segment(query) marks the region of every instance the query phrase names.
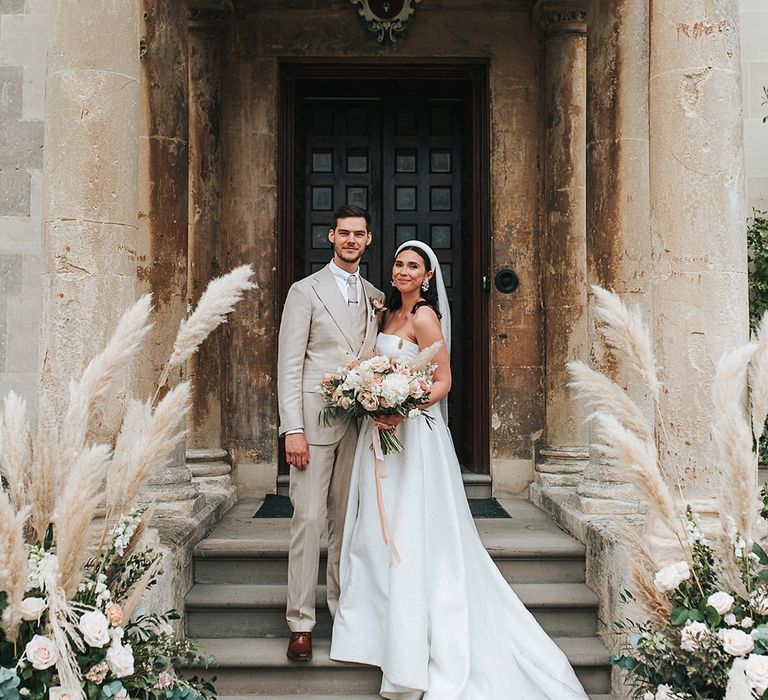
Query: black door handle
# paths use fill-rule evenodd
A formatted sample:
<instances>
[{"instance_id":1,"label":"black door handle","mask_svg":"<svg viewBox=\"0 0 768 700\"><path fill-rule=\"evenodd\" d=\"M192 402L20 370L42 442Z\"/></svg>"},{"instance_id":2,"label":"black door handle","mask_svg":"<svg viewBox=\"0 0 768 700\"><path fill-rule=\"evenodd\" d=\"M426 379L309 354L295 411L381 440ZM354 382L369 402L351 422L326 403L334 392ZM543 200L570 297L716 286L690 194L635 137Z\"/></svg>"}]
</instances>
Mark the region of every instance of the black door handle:
<instances>
[{"instance_id":1,"label":"black door handle","mask_svg":"<svg viewBox=\"0 0 768 700\"><path fill-rule=\"evenodd\" d=\"M495 286L498 291L505 294L509 294L515 292L519 286L519 277L512 269L501 269L495 274L494 281Z\"/></svg>"}]
</instances>

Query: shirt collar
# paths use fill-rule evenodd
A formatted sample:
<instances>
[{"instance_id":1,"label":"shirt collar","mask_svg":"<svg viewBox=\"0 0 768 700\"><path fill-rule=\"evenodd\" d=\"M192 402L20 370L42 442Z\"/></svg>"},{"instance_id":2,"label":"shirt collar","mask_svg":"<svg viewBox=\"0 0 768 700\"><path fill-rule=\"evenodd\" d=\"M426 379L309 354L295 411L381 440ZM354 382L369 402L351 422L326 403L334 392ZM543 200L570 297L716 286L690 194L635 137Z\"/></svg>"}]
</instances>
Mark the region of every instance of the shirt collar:
<instances>
[{"instance_id":1,"label":"shirt collar","mask_svg":"<svg viewBox=\"0 0 768 700\"><path fill-rule=\"evenodd\" d=\"M359 265L356 273L350 273L340 268L332 259L329 264L330 271L336 279L346 284L349 276L352 274L357 278L358 284L360 281L360 270Z\"/></svg>"}]
</instances>

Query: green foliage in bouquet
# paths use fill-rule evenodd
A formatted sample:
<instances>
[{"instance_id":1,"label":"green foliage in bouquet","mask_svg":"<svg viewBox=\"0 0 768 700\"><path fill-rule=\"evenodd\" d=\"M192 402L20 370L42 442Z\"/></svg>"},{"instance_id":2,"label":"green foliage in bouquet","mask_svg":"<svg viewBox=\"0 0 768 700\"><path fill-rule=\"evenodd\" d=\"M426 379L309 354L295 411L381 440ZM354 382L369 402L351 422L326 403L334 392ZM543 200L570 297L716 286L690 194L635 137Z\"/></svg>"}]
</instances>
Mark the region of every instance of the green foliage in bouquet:
<instances>
[{"instance_id":1,"label":"green foliage in bouquet","mask_svg":"<svg viewBox=\"0 0 768 700\"><path fill-rule=\"evenodd\" d=\"M637 380L652 402L655 425L622 386L579 362L569 364L574 388L590 410L596 448L612 467L625 473L649 509L642 536L629 529L626 541L635 549L632 563L633 591L624 593L624 602L636 604L647 617L644 621L624 620L615 625L627 640L622 652L611 659L624 672L632 697L643 700L746 700L768 696L768 492L759 497L757 487L758 452L754 448L762 439L768 413L768 312L757 325L754 341L728 353L718 362L711 393L718 408L711 430L723 487L716 496L720 519L703 522L687 500L674 464L668 475L660 468L655 427L666 425L659 402L660 388L650 337L637 308L628 309L616 295L595 287L595 314L606 342L631 381Z\"/></svg>"},{"instance_id":2,"label":"green foliage in bouquet","mask_svg":"<svg viewBox=\"0 0 768 700\"><path fill-rule=\"evenodd\" d=\"M750 313L750 327L754 330L765 312L768 311L768 212L754 210L747 231L749 258L749 291ZM759 455L761 463L768 463L768 441L764 436L759 443Z\"/></svg>"},{"instance_id":3,"label":"green foliage in bouquet","mask_svg":"<svg viewBox=\"0 0 768 700\"><path fill-rule=\"evenodd\" d=\"M216 696L212 681L179 675L182 666L205 666L212 660L199 657L192 642L175 634L172 623L180 617L173 609L163 614L137 614L139 603L157 582L162 556L144 543L154 507L135 504L140 492L151 476L168 465L183 436L190 395L190 383L182 380L159 397L173 370L181 369L211 331L223 322L244 291L253 287L249 265L211 282L193 314L181 324L172 353L152 398L126 401L119 431L94 444L91 431L101 405L125 393L124 372L150 330L151 296L144 296L124 314L106 348L92 360L79 380L70 382L68 404L59 414L45 396L40 397L37 435L32 438L23 399L12 393L4 399L0 420L0 700L199 700Z\"/></svg>"}]
</instances>

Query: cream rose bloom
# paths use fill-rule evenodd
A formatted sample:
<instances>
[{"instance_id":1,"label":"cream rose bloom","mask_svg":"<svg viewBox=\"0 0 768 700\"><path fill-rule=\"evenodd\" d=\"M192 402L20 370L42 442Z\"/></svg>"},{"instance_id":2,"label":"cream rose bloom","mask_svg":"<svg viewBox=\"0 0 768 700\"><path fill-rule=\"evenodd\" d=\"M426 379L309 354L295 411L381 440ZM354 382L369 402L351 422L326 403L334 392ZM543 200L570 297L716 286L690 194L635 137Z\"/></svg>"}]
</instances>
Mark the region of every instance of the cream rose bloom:
<instances>
[{"instance_id":1,"label":"cream rose bloom","mask_svg":"<svg viewBox=\"0 0 768 700\"><path fill-rule=\"evenodd\" d=\"M738 623L736 617L733 613L729 613L725 615L723 619L726 624L730 626L734 626Z\"/></svg>"},{"instance_id":2,"label":"cream rose bloom","mask_svg":"<svg viewBox=\"0 0 768 700\"><path fill-rule=\"evenodd\" d=\"M381 395L391 406L396 406L401 404L409 397L410 391L410 385L407 377L397 374L390 374L385 377L382 384Z\"/></svg>"},{"instance_id":3,"label":"cream rose bloom","mask_svg":"<svg viewBox=\"0 0 768 700\"><path fill-rule=\"evenodd\" d=\"M368 392L359 392L357 399L366 411L375 411L379 406L377 399L373 395Z\"/></svg>"},{"instance_id":4,"label":"cream rose bloom","mask_svg":"<svg viewBox=\"0 0 768 700\"><path fill-rule=\"evenodd\" d=\"M705 623L695 621L687 623L681 632L681 648L685 651L691 652L696 650L699 646L701 640L709 634L709 628Z\"/></svg>"},{"instance_id":5,"label":"cream rose bloom","mask_svg":"<svg viewBox=\"0 0 768 700\"><path fill-rule=\"evenodd\" d=\"M129 645L113 644L107 652L106 659L116 677L121 678L134 674L134 659L132 650Z\"/></svg>"},{"instance_id":6,"label":"cream rose bloom","mask_svg":"<svg viewBox=\"0 0 768 700\"><path fill-rule=\"evenodd\" d=\"M76 697L76 693L70 689L59 686L49 688L49 700L72 700Z\"/></svg>"},{"instance_id":7,"label":"cream rose bloom","mask_svg":"<svg viewBox=\"0 0 768 700\"><path fill-rule=\"evenodd\" d=\"M768 689L768 656L764 656L752 654L745 659L745 666L744 671L747 678L753 688L761 695Z\"/></svg>"},{"instance_id":8,"label":"cream rose bloom","mask_svg":"<svg viewBox=\"0 0 768 700\"><path fill-rule=\"evenodd\" d=\"M86 643L90 646L96 648L101 648L110 642L109 627L109 623L103 612L96 611L90 611L82 615L78 626Z\"/></svg>"},{"instance_id":9,"label":"cream rose bloom","mask_svg":"<svg viewBox=\"0 0 768 700\"><path fill-rule=\"evenodd\" d=\"M722 591L719 591L710 595L707 600L707 604L715 609L720 615L724 615L730 611L734 603L734 598L730 595Z\"/></svg>"},{"instance_id":10,"label":"cream rose bloom","mask_svg":"<svg viewBox=\"0 0 768 700\"><path fill-rule=\"evenodd\" d=\"M42 614L47 608L47 604L43 598L35 597L27 597L22 600L21 605L21 609L22 619L26 621L39 621Z\"/></svg>"},{"instance_id":11,"label":"cream rose bloom","mask_svg":"<svg viewBox=\"0 0 768 700\"><path fill-rule=\"evenodd\" d=\"M754 640L750 635L738 629L724 629L719 632L719 637L725 652L734 656L744 656L750 653L754 648Z\"/></svg>"},{"instance_id":12,"label":"cream rose bloom","mask_svg":"<svg viewBox=\"0 0 768 700\"><path fill-rule=\"evenodd\" d=\"M658 571L654 578L654 586L661 592L665 592L673 590L678 587L681 582L690 578L690 570L687 562L682 561L667 566Z\"/></svg>"},{"instance_id":13,"label":"cream rose bloom","mask_svg":"<svg viewBox=\"0 0 768 700\"><path fill-rule=\"evenodd\" d=\"M35 635L27 644L25 648L25 653L28 660L33 667L38 670L44 670L54 665L58 659L58 654L56 645L54 641L46 637L39 635Z\"/></svg>"},{"instance_id":14,"label":"cream rose bloom","mask_svg":"<svg viewBox=\"0 0 768 700\"><path fill-rule=\"evenodd\" d=\"M110 603L106 609L105 614L111 626L120 626L123 621L123 612L121 606L116 603Z\"/></svg>"}]
</instances>

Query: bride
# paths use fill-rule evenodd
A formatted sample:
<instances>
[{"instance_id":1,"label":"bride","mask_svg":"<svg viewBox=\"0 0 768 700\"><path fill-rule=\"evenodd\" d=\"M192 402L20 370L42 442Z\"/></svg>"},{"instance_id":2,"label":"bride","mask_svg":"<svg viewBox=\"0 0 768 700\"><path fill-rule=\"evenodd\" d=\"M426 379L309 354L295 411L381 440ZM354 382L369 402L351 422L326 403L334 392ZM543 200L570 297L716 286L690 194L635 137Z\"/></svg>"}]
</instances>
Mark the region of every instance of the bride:
<instances>
[{"instance_id":1,"label":"bride","mask_svg":"<svg viewBox=\"0 0 768 700\"><path fill-rule=\"evenodd\" d=\"M404 700L582 700L587 697L563 653L546 634L511 589L480 542L465 495L459 465L447 425L446 398L452 384L449 360L450 313L440 268L433 250L417 240L400 245L392 268L393 289L377 341L377 353L407 362L436 341L446 340L434 360L436 364L429 411L435 419L431 428L425 419L382 418L381 428L395 429L406 451L386 457L387 478L381 480L383 505L400 562L390 565L390 550L384 542L380 526L373 461L371 420L365 422L357 442L340 561L341 595L334 622L331 659L379 666L384 674L380 694L386 698Z\"/></svg>"}]
</instances>

